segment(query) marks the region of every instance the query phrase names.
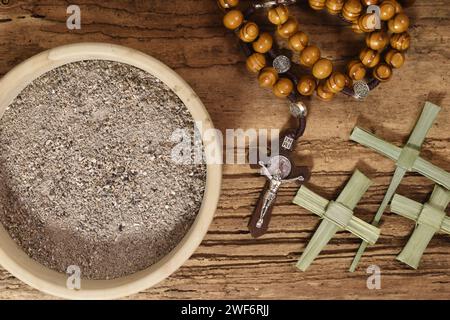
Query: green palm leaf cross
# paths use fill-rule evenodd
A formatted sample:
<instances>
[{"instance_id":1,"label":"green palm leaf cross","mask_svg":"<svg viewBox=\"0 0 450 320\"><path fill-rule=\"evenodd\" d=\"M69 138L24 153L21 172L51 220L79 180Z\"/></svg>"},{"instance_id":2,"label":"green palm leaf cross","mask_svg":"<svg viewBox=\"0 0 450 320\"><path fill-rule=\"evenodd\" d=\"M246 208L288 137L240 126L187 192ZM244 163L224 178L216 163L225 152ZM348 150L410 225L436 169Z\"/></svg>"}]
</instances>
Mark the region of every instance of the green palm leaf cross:
<instances>
[{"instance_id":1,"label":"green palm leaf cross","mask_svg":"<svg viewBox=\"0 0 450 320\"><path fill-rule=\"evenodd\" d=\"M405 247L397 257L398 260L403 262L416 269L418 268L421 258L432 237L438 232L446 233L450 235L450 218L446 216L445 211L450 201L450 191L436 185L429 201L424 205L397 194L394 195L391 205L391 211L416 222L416 227Z\"/></svg>"},{"instance_id":2,"label":"green palm leaf cross","mask_svg":"<svg viewBox=\"0 0 450 320\"><path fill-rule=\"evenodd\" d=\"M423 111L406 145L402 148L393 145L360 128L356 127L351 134L350 139L374 150L380 153L396 162L396 169L386 194L376 214L372 224L377 227L385 210L402 180L406 172L411 171L419 173L447 189L450 189L450 174L419 157L420 149L427 134L439 112L441 108L429 102L426 102ZM350 268L350 272L355 270L365 250L369 244L366 240L362 242Z\"/></svg>"},{"instance_id":3,"label":"green palm leaf cross","mask_svg":"<svg viewBox=\"0 0 450 320\"><path fill-rule=\"evenodd\" d=\"M353 213L355 207L372 183L370 179L363 175L360 171L356 170L336 201L329 201L313 192L303 185L292 202L314 213L323 219L299 260L297 266L300 270L305 271L335 234L337 231L344 230L348 231L371 244L376 242L380 234L380 230L374 226L354 216Z\"/></svg>"}]
</instances>

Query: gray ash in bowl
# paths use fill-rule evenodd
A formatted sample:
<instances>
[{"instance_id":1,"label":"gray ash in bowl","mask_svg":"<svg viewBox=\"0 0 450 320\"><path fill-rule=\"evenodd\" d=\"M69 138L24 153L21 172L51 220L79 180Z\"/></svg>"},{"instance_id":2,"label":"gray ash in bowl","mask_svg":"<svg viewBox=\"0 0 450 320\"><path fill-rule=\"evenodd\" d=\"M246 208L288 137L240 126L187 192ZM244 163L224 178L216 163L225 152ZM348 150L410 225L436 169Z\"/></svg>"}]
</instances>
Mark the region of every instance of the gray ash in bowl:
<instances>
[{"instance_id":1,"label":"gray ash in bowl","mask_svg":"<svg viewBox=\"0 0 450 320\"><path fill-rule=\"evenodd\" d=\"M167 254L179 243L191 226L201 206L206 181L206 166L202 164L178 164L171 159L171 152L175 143L170 138L176 129L187 128L193 133L194 120L186 107L174 92L155 77L135 67L115 62L90 60L68 64L50 71L28 85L7 109L0 121L0 221L12 237L33 259L54 270L64 273L69 265L79 266L84 279L109 279L128 275L151 266Z\"/></svg>"}]
</instances>

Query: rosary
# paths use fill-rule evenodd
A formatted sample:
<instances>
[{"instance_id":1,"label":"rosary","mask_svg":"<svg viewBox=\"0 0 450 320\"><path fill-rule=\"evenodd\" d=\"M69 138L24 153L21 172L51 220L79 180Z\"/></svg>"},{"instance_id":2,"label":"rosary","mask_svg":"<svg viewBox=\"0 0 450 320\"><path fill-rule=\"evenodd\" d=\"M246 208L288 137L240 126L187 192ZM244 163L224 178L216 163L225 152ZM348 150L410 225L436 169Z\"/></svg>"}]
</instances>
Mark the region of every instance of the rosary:
<instances>
[{"instance_id":1,"label":"rosary","mask_svg":"<svg viewBox=\"0 0 450 320\"><path fill-rule=\"evenodd\" d=\"M218 0L219 7L225 12L223 23L226 28L233 31L240 40L241 46L247 58L246 63L247 69L258 76L259 85L263 88L270 89L276 97L289 99L291 115L296 118L298 125L296 129L288 129L280 138L280 154L272 154L267 162L259 162L261 172L268 180L249 222L249 230L253 237L259 237L267 231L273 206L279 189L282 184L291 182L304 183L309 179L309 168L294 165L291 155L294 148L294 144L304 133L306 126L307 108L302 100L316 93L319 99L326 101L332 100L336 94L341 93L359 100L366 98L371 90L375 89L380 83L388 81L392 76L393 70L401 67L405 60L405 52L410 46L410 36L407 31L410 23L400 4L395 0L308 0L310 7L314 10L326 9L330 14L338 16L351 25L352 30L357 33L366 33L365 41L366 45L357 58L349 62L345 72L335 71L332 63L329 59L322 57L320 49L310 42L309 36L299 29L299 24L295 17L291 16L287 6L296 4L296 0L255 1L244 11L238 9L239 0ZM250 19L259 10L266 10L268 19L276 28L276 33L282 45L293 52L292 58L282 54L270 32L261 32L257 24ZM292 63L299 64L305 72L299 77L292 69ZM378 10L368 10L376 5Z\"/></svg>"}]
</instances>

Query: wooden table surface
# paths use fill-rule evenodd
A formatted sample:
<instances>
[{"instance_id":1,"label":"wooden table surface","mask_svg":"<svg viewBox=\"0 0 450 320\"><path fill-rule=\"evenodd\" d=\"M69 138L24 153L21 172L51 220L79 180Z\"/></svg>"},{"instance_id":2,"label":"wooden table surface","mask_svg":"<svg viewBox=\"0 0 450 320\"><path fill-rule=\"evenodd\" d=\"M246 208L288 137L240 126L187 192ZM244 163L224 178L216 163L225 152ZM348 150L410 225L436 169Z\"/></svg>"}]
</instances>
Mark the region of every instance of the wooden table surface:
<instances>
[{"instance_id":1,"label":"wooden table surface","mask_svg":"<svg viewBox=\"0 0 450 320\"><path fill-rule=\"evenodd\" d=\"M338 233L306 273L300 272L294 266L318 224L317 217L291 203L297 187L287 186L282 188L268 234L256 241L249 236L246 225L265 180L247 165L225 165L222 196L213 222L201 246L184 266L161 284L129 298L140 299L257 299L261 298L274 299L446 299L450 298L450 236L440 234L434 237L425 253L419 270L413 270L395 259L413 230L413 222L393 214L386 213L383 220L381 237L376 245L368 249L356 273L349 273L348 269L360 241L349 233ZM239 52L236 39L220 25L222 15L213 0L146 0L124 1L74 0L81 7L82 30L67 30L66 23L68 2L51 0L41 1L9 0L9 4L0 5L0 76L4 74L20 62L44 50L64 44L89 41L110 42L138 49L159 59L177 71L194 89L202 99L216 126L223 131L228 128L282 128L290 121L286 102L259 88L256 79L245 70L243 55ZM349 140L350 131L357 124L398 145L405 143L421 111L425 100L429 100L443 107L423 146L422 157L450 172L450 98L447 93L450 74L450 7L447 0L419 0L406 11L412 20L412 44L404 67L396 71L390 82L380 86L362 103L341 95L329 104L314 98L310 101L308 128L296 151L299 162L313 166L309 187L329 200L336 197L356 167L361 170L375 182L357 208L356 216L370 222L386 190L394 169L393 162ZM361 36L353 34L337 17L313 12L303 3L295 11L302 28L322 50L323 55L341 64L358 54L364 44ZM0 298L52 298L24 284L0 268ZM425 202L433 188L432 182L415 174L408 174L397 192L418 201ZM368 291L366 269L371 264L379 265L382 273L382 289Z\"/></svg>"}]
</instances>

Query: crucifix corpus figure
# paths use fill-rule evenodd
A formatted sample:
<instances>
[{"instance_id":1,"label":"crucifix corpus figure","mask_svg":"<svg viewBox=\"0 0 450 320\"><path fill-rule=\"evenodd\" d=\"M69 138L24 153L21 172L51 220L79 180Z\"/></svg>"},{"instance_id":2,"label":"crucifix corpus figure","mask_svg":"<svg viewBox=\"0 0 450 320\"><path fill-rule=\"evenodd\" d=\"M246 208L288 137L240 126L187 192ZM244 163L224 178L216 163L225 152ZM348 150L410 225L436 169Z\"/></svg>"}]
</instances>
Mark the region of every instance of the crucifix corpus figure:
<instances>
[{"instance_id":1,"label":"crucifix corpus figure","mask_svg":"<svg viewBox=\"0 0 450 320\"><path fill-rule=\"evenodd\" d=\"M267 162L259 161L258 166L261 170L261 174L267 178L266 184L262 192L248 225L249 231L254 238L260 237L267 232L273 209L278 192L281 185L296 182L301 185L309 179L310 172L306 166L296 166L292 158L292 153L295 147L295 143L304 133L306 126L306 109L303 104L293 104L291 107L291 113L296 119L297 123L297 127L288 129L280 136L279 143L280 147L279 152L275 154L271 154Z\"/></svg>"}]
</instances>

